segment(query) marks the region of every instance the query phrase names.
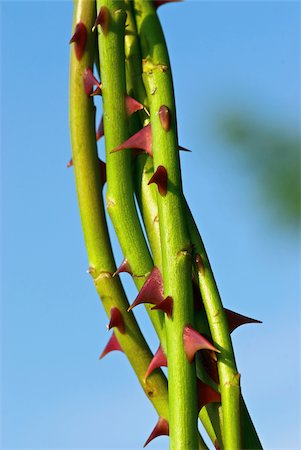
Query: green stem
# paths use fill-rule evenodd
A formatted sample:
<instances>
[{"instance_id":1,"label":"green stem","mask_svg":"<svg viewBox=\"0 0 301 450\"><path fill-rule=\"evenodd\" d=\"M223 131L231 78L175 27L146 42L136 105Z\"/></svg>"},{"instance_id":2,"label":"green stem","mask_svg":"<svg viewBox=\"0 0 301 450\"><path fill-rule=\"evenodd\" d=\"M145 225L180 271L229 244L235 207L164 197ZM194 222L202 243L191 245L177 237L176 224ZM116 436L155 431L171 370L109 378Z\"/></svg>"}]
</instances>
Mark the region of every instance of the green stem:
<instances>
[{"instance_id":1,"label":"green stem","mask_svg":"<svg viewBox=\"0 0 301 450\"><path fill-rule=\"evenodd\" d=\"M89 0L80 0L75 2L73 28L80 21L85 25L88 32L88 37L85 52L79 62L75 56L74 49L71 47L70 76L70 123L73 159L78 199L81 219L91 273L98 293L109 317L111 307L117 307L121 312L125 324L126 334L115 331L116 335L134 370L144 391L153 404L160 416L168 418L168 399L166 378L161 371L156 371L144 382L144 376L152 357L151 353L132 313L127 313L128 303L119 278L111 276L116 269L108 234L103 205L102 194L102 183L100 175L95 136L95 110L92 98L86 96L83 87L83 74L86 67L92 67L96 36L90 32L95 20L95 3Z\"/></svg>"},{"instance_id":2,"label":"green stem","mask_svg":"<svg viewBox=\"0 0 301 450\"><path fill-rule=\"evenodd\" d=\"M134 2L137 27L142 49L144 81L150 106L152 133L152 144L154 159L154 169L162 165L166 170L168 178L167 195L157 195L162 253L164 292L165 296L171 296L173 300L173 311L171 319L167 317L165 321L167 342L168 362L170 429L171 449L197 449L197 411L196 374L195 363L188 363L183 344L183 335L184 327L188 324L193 324L193 301L191 279L192 264L190 239L186 228L182 197L182 190L178 150L175 107L169 59L162 30L152 4L148 1L138 0ZM163 129L158 113L162 105L167 107L171 115L171 128L167 131ZM157 189L154 185L150 189Z\"/></svg>"},{"instance_id":3,"label":"green stem","mask_svg":"<svg viewBox=\"0 0 301 450\"><path fill-rule=\"evenodd\" d=\"M130 150L125 150L111 154L112 150L123 142L129 137L128 122L125 107L126 84L125 77L125 62L124 47L125 13L124 2L119 0L98 0L98 11L102 7L108 8L109 14L109 24L107 33L99 32L99 50L101 73L103 104L108 186L106 200L108 211L121 247L133 273L133 279L139 291L153 267L153 262L146 243L137 212L134 199L134 191L132 177L132 155ZM151 306L147 305L146 307L159 338L163 340L163 314L159 311L150 311Z\"/></svg>"},{"instance_id":4,"label":"green stem","mask_svg":"<svg viewBox=\"0 0 301 450\"><path fill-rule=\"evenodd\" d=\"M195 253L199 254L201 259L199 272L199 283L203 301L207 316L211 334L214 344L221 352L217 355L218 361L218 369L222 404L223 426L222 424L224 448L227 450L238 450L242 449L241 442L240 377L240 375L237 371L233 348L229 332L227 318L220 297L210 264L201 238L187 204L186 205L188 222L191 238L194 246Z\"/></svg>"}]
</instances>

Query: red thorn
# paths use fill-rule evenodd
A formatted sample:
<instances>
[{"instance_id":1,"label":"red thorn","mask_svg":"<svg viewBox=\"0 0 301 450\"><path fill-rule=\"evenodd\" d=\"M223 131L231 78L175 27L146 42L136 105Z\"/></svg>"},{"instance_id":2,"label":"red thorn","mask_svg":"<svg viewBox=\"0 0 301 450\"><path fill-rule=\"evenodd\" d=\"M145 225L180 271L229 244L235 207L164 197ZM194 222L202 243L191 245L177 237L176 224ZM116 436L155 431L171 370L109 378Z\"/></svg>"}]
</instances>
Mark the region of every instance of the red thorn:
<instances>
[{"instance_id":1,"label":"red thorn","mask_svg":"<svg viewBox=\"0 0 301 450\"><path fill-rule=\"evenodd\" d=\"M98 85L97 87L90 95L91 97L98 96L96 95L102 96L102 90L101 85L102 87L101 83L99 87Z\"/></svg>"},{"instance_id":2,"label":"red thorn","mask_svg":"<svg viewBox=\"0 0 301 450\"><path fill-rule=\"evenodd\" d=\"M90 68L86 68L83 74L83 83L85 92L87 96L90 96L92 92L94 84L95 85L100 89L101 89L101 83L97 80L93 74L92 70Z\"/></svg>"},{"instance_id":3,"label":"red thorn","mask_svg":"<svg viewBox=\"0 0 301 450\"><path fill-rule=\"evenodd\" d=\"M262 321L261 321L247 317L232 311L225 308L225 312L227 317L229 329L230 334L231 333L237 328L242 325L252 323L262 323Z\"/></svg>"},{"instance_id":4,"label":"red thorn","mask_svg":"<svg viewBox=\"0 0 301 450\"><path fill-rule=\"evenodd\" d=\"M184 347L187 358L190 363L192 362L195 354L198 350L206 349L215 351L219 353L221 352L213 346L210 342L194 329L190 325L186 325L183 332Z\"/></svg>"},{"instance_id":5,"label":"red thorn","mask_svg":"<svg viewBox=\"0 0 301 450\"><path fill-rule=\"evenodd\" d=\"M158 7L163 5L166 4L173 2L178 2L183 0L153 0L153 3L156 10Z\"/></svg>"},{"instance_id":6,"label":"red thorn","mask_svg":"<svg viewBox=\"0 0 301 450\"><path fill-rule=\"evenodd\" d=\"M169 318L171 318L172 314L173 306L173 298L170 296L167 297L159 303L150 309L155 310L161 310L166 313Z\"/></svg>"},{"instance_id":7,"label":"red thorn","mask_svg":"<svg viewBox=\"0 0 301 450\"><path fill-rule=\"evenodd\" d=\"M167 172L167 171L164 166L159 165L147 184L149 185L153 183L157 184L158 190L161 196L166 196L167 192L168 177Z\"/></svg>"},{"instance_id":8,"label":"red thorn","mask_svg":"<svg viewBox=\"0 0 301 450\"><path fill-rule=\"evenodd\" d=\"M220 393L216 392L215 390L205 383L198 379L197 381L198 399L198 408L199 412L202 408L202 407L209 403L213 403L220 402L221 398Z\"/></svg>"},{"instance_id":9,"label":"red thorn","mask_svg":"<svg viewBox=\"0 0 301 450\"><path fill-rule=\"evenodd\" d=\"M157 351L153 357L146 372L144 378L144 382L154 370L161 367L167 367L167 360L166 356L163 351L161 345L160 345Z\"/></svg>"},{"instance_id":10,"label":"red thorn","mask_svg":"<svg viewBox=\"0 0 301 450\"><path fill-rule=\"evenodd\" d=\"M100 359L101 359L109 353L113 351L119 351L123 352L123 351L114 333L114 331L107 344L99 358Z\"/></svg>"},{"instance_id":11,"label":"red thorn","mask_svg":"<svg viewBox=\"0 0 301 450\"><path fill-rule=\"evenodd\" d=\"M122 315L120 311L117 307L113 307L110 312L111 314L110 321L108 325L108 330L109 330L114 327L117 327L118 331L123 334L125 334L125 326L124 321Z\"/></svg>"},{"instance_id":12,"label":"red thorn","mask_svg":"<svg viewBox=\"0 0 301 450\"><path fill-rule=\"evenodd\" d=\"M125 258L122 262L118 269L117 269L113 275L113 277L114 277L120 273L121 273L125 272L131 274L129 275L133 275L133 274L127 259Z\"/></svg>"},{"instance_id":13,"label":"red thorn","mask_svg":"<svg viewBox=\"0 0 301 450\"><path fill-rule=\"evenodd\" d=\"M167 132L170 130L171 122L171 115L168 107L164 105L162 105L159 110L159 112L158 112L161 124L164 130Z\"/></svg>"},{"instance_id":14,"label":"red thorn","mask_svg":"<svg viewBox=\"0 0 301 450\"><path fill-rule=\"evenodd\" d=\"M164 436L162 435L168 436L169 434L169 425L166 419L161 417L160 417L155 427L151 433L149 437L145 443L143 447L145 447L154 439L159 436Z\"/></svg>"},{"instance_id":15,"label":"red thorn","mask_svg":"<svg viewBox=\"0 0 301 450\"><path fill-rule=\"evenodd\" d=\"M76 25L74 33L69 42L69 44L74 43L74 49L77 60L79 60L80 61L84 53L87 39L87 30L85 25L81 22L80 22L76 24Z\"/></svg>"},{"instance_id":16,"label":"red thorn","mask_svg":"<svg viewBox=\"0 0 301 450\"><path fill-rule=\"evenodd\" d=\"M100 25L104 34L106 34L108 30L109 21L110 17L109 9L107 7L103 6L102 6L96 19L94 25L92 29L94 31L95 28L99 25Z\"/></svg>"},{"instance_id":17,"label":"red thorn","mask_svg":"<svg viewBox=\"0 0 301 450\"><path fill-rule=\"evenodd\" d=\"M158 268L154 267L152 271L146 280L139 293L132 305L128 308L128 312L136 306L142 303L151 303L157 305L164 300L163 293L163 283L161 274Z\"/></svg>"},{"instance_id":18,"label":"red thorn","mask_svg":"<svg viewBox=\"0 0 301 450\"><path fill-rule=\"evenodd\" d=\"M104 132L103 119L103 115L100 121L99 125L96 132L96 140L98 140L102 137L104 136Z\"/></svg>"},{"instance_id":19,"label":"red thorn","mask_svg":"<svg viewBox=\"0 0 301 450\"><path fill-rule=\"evenodd\" d=\"M100 159L99 160L99 166L101 179L103 186L106 182L106 163L104 162Z\"/></svg>"},{"instance_id":20,"label":"red thorn","mask_svg":"<svg viewBox=\"0 0 301 450\"><path fill-rule=\"evenodd\" d=\"M143 109L143 105L139 102L133 98L127 95L126 95L125 99L126 111L128 116L130 116L137 111Z\"/></svg>"},{"instance_id":21,"label":"red thorn","mask_svg":"<svg viewBox=\"0 0 301 450\"><path fill-rule=\"evenodd\" d=\"M67 168L69 168L73 166L73 159L71 158L67 164Z\"/></svg>"},{"instance_id":22,"label":"red thorn","mask_svg":"<svg viewBox=\"0 0 301 450\"><path fill-rule=\"evenodd\" d=\"M143 150L151 156L152 156L152 138L151 125L149 124L143 128L124 142L110 152L112 153L125 149L139 149Z\"/></svg>"}]
</instances>

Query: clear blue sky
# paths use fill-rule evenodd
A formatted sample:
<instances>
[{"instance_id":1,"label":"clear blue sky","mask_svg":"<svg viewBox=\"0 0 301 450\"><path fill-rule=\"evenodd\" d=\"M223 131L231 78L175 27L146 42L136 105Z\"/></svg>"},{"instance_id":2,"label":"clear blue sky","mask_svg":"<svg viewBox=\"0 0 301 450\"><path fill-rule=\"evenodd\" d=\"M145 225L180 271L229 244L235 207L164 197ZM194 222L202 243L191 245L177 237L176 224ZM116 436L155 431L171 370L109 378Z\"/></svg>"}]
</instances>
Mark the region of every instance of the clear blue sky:
<instances>
[{"instance_id":1,"label":"clear blue sky","mask_svg":"<svg viewBox=\"0 0 301 450\"><path fill-rule=\"evenodd\" d=\"M73 6L71 2L1 2L2 72L1 80L2 220L2 445L2 449L87 448L110 449L140 449L156 422L156 414L144 396L124 356L116 352L99 362L98 357L108 338L105 315L86 270L87 262L77 208L73 172L65 168L71 153L68 124L68 93L69 47ZM263 320L263 324L246 326L234 332L233 337L245 398L265 449L300 449L299 432L300 291L299 286L300 257L297 237L274 225L256 202L258 189L250 172L237 163L224 150L227 145L218 134L216 125L219 114L232 106L257 115L267 123L297 131L299 121L300 77L300 5L296 2L182 2L161 8L160 13L171 56L178 111L180 143L194 150L192 154L182 154L184 189L202 232L226 308ZM154 350L158 342L141 307L136 313ZM168 448L168 438L161 438L150 444L150 448ZM131 301L135 296L135 289L127 277L122 276ZM114 239L117 261L121 261L121 255Z\"/></svg>"}]
</instances>

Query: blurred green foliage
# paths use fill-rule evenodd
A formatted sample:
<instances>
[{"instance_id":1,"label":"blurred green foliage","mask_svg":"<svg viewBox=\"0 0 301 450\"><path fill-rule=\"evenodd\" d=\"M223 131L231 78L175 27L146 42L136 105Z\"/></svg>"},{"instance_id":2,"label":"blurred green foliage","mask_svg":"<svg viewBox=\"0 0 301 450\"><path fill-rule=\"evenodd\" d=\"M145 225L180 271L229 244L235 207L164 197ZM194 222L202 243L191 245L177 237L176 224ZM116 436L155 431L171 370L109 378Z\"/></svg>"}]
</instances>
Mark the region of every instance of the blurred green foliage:
<instances>
[{"instance_id":1,"label":"blurred green foliage","mask_svg":"<svg viewBox=\"0 0 301 450\"><path fill-rule=\"evenodd\" d=\"M300 180L300 142L300 135L278 127L267 125L268 121L264 123L246 115L234 113L228 114L219 122L219 129L229 148L235 152L235 158L245 165L247 170L253 175L264 201L265 210L273 215L279 224L295 229L299 229L301 215L300 198L301 185Z\"/></svg>"}]
</instances>

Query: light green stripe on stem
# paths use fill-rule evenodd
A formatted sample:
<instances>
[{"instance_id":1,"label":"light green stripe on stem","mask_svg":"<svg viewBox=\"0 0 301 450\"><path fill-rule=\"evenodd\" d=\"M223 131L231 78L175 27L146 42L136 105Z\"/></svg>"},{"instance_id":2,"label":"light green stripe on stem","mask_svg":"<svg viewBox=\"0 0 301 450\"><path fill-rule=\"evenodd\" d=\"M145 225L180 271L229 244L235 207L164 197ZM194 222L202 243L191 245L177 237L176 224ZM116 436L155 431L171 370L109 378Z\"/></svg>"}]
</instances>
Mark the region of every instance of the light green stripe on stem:
<instances>
[{"instance_id":1,"label":"light green stripe on stem","mask_svg":"<svg viewBox=\"0 0 301 450\"><path fill-rule=\"evenodd\" d=\"M108 235L102 199L102 184L100 176L95 135L95 110L92 98L86 96L83 87L82 77L86 67L92 67L96 35L91 33L95 18L95 3L89 0L75 2L73 29L78 22L84 22L88 32L88 38L85 52L80 61L76 59L73 46L71 49L70 72L70 123L72 147L72 152L80 213L91 273L98 293L109 317L111 307L118 307L122 314L126 329L126 334L120 334L117 329L115 333L135 372L144 391L155 407L159 415L168 418L168 399L166 378L160 370L155 372L144 382L144 376L152 357L151 353L138 326L132 313L127 313L128 303L119 278L110 276L116 269Z\"/></svg>"},{"instance_id":2,"label":"light green stripe on stem","mask_svg":"<svg viewBox=\"0 0 301 450\"><path fill-rule=\"evenodd\" d=\"M133 279L139 291L153 267L153 262L146 243L138 216L134 200L134 192L132 176L132 150L124 150L114 153L110 152L129 137L128 124L128 119L125 108L126 83L125 78L124 34L126 17L124 2L117 0L97 0L98 12L102 6L108 8L109 14L108 31L104 34L99 26L99 49L102 89L106 153L107 175L107 195L106 200L107 208L122 250L133 272ZM162 326L164 318L160 311L150 311L151 305L146 305L147 310L158 335L163 338Z\"/></svg>"},{"instance_id":3,"label":"light green stripe on stem","mask_svg":"<svg viewBox=\"0 0 301 450\"><path fill-rule=\"evenodd\" d=\"M173 297L173 311L172 318L165 319L168 358L169 401L171 449L184 450L197 448L197 409L196 376L195 363L188 363L183 344L183 335L184 327L188 324L193 324L193 302L191 278L192 268L190 239L185 224L185 213L183 207L176 124L176 116L170 65L165 42L159 21L150 1L135 0L135 16L142 49L144 82L150 106L152 133L152 143L154 159L154 170L160 165L167 169L168 179L168 190L166 196L157 195L162 252L164 295ZM169 131L165 131L161 124L158 113L162 105L167 106L171 114L171 127ZM151 188L156 189L156 185Z\"/></svg>"}]
</instances>

